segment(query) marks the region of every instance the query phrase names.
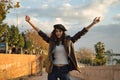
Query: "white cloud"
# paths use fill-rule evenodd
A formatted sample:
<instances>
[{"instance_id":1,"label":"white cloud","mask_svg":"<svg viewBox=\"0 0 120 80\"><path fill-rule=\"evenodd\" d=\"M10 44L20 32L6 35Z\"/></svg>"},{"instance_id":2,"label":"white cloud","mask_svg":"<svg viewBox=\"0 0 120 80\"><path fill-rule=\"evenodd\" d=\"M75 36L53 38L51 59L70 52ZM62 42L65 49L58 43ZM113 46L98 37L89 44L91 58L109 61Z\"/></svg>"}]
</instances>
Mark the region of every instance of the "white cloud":
<instances>
[{"instance_id":1,"label":"white cloud","mask_svg":"<svg viewBox=\"0 0 120 80\"><path fill-rule=\"evenodd\" d=\"M120 13L118 14L116 14L113 18L113 20L117 21L115 22L120 22Z\"/></svg>"},{"instance_id":2,"label":"white cloud","mask_svg":"<svg viewBox=\"0 0 120 80\"><path fill-rule=\"evenodd\" d=\"M59 23L63 24L68 29L67 33L71 35L73 35L87 24L90 24L94 17L99 16L100 16L104 19L105 17L105 19L108 18L107 14L113 13L111 9L111 7L115 7L116 5L120 4L120 0L108 0L110 1L104 0L93 0L88 6L86 3L82 4L79 4L73 5L69 2L73 0L13 0L16 2L18 1L22 3L21 6L22 6L19 10L18 8L19 16L19 28L24 31L25 30L31 28L32 28L29 24L24 21L24 17L26 14L30 16L34 24L44 31L47 32L51 32L53 29L53 25ZM120 40L119 38L119 31L115 31L120 29L115 26L119 27L120 26L118 23L117 25L109 23L108 26L103 25L102 24L100 28L97 27L98 26L103 22L101 20L101 23L97 25L96 26L96 28L92 30L81 40L77 43L76 47L79 48L79 45L84 46L88 46L92 47L94 44L100 40L106 43L107 49L113 48L110 43L112 43L114 46L117 50L120 44L118 44ZM16 25L16 18L14 13L14 18L11 19L9 16L6 21L6 22L11 25L14 24ZM119 22L120 20L120 15L118 12L114 18L113 16L114 21L112 22ZM23 4L27 2L30 4ZM105 22L106 24L105 20L103 20ZM88 0L83 0L86 1ZM32 4L34 3L35 5ZM115 27L113 27L114 25ZM116 35L117 33L118 35ZM111 36L112 34L112 38ZM90 41L92 42L89 42Z\"/></svg>"},{"instance_id":3,"label":"white cloud","mask_svg":"<svg viewBox=\"0 0 120 80\"><path fill-rule=\"evenodd\" d=\"M86 17L87 18L92 18L96 16L100 16L104 17L108 12L109 11L109 7L112 5L114 5L118 2L120 1L118 0L112 0L106 1L108 0L102 0L96 1L92 0L95 2L90 5L86 7L86 5L84 8L80 13L84 14L82 16Z\"/></svg>"},{"instance_id":4,"label":"white cloud","mask_svg":"<svg viewBox=\"0 0 120 80\"><path fill-rule=\"evenodd\" d=\"M110 6L117 3L118 2L120 1L118 0L108 0L110 1L102 0L98 0L100 1L93 0L93 3L92 3L88 5L83 6L79 5L72 5L68 2L70 2L70 0L67 0L63 1L65 0L60 1L52 0L38 1L36 0L37 4L40 4L39 8L31 8L31 5L28 6L27 4L27 8L24 4L23 6L25 7L22 7L20 11L22 12L19 14L27 14L32 16L36 16L38 19L40 16L41 20L43 18L48 18L47 22L48 21L50 23L55 23L50 21L52 21L56 20L57 18L61 18L62 22L66 22L68 23L69 21L70 25L72 23L77 23L88 24L89 22L89 21L93 20L94 17L98 16L102 16L102 20L103 19L105 15L106 15L108 11ZM22 2L23 0L13 0L17 2L18 1ZM31 2L28 0L24 0L26 1ZM34 0L30 0L32 1L36 2ZM54 19L54 20L51 20L51 18ZM57 4L61 4L61 5L59 5ZM60 3L64 3L62 4ZM53 5L55 6L52 6Z\"/></svg>"},{"instance_id":5,"label":"white cloud","mask_svg":"<svg viewBox=\"0 0 120 80\"><path fill-rule=\"evenodd\" d=\"M46 9L49 7L47 6L49 5L45 4L44 5L43 4L41 8Z\"/></svg>"},{"instance_id":6,"label":"white cloud","mask_svg":"<svg viewBox=\"0 0 120 80\"><path fill-rule=\"evenodd\" d=\"M65 2L65 1L58 1L58 3L55 1L57 0L49 0L51 1L46 1L46 3L41 1L42 3L38 3L38 2L36 3L40 4L39 8L33 8L33 10L31 9L27 9L29 10L28 13L28 14L32 14L32 13L36 14L36 16L38 15L40 17L44 17L51 18L51 17L55 19L58 17L62 18L65 21L79 21L83 23L84 22L88 22L88 19L92 19L97 16L104 16L108 11L108 9L112 2L114 2L114 0L107 1L105 0L97 1L89 5L84 7L84 6L82 7L78 5L77 4L77 8L76 5L71 5L69 2L69 0L66 0L66 1L66 3L59 5L56 4L61 3ZM52 5L54 4L54 6L50 6ZM42 4L43 2L45 4ZM27 7L30 8L30 6ZM25 9L27 10L26 7ZM117 1L119 0L115 0Z\"/></svg>"},{"instance_id":7,"label":"white cloud","mask_svg":"<svg viewBox=\"0 0 120 80\"><path fill-rule=\"evenodd\" d=\"M98 27L95 27L92 29L85 35L79 40L78 41L75 45L76 49L80 49L78 48L85 46L83 47L88 47L93 48L94 51L94 44L95 44L100 41L101 43L102 41L105 45L105 48L106 50L113 49L113 51L119 53L120 49L119 47L120 45L120 41L119 43L120 39L120 34L119 36L120 32L120 26L119 28L120 24L111 24L107 25L98 25ZM75 33L74 31L73 35Z\"/></svg>"},{"instance_id":8,"label":"white cloud","mask_svg":"<svg viewBox=\"0 0 120 80\"><path fill-rule=\"evenodd\" d=\"M72 5L68 3L67 3L63 4L63 6L64 8L69 10L70 9L72 8Z\"/></svg>"}]
</instances>

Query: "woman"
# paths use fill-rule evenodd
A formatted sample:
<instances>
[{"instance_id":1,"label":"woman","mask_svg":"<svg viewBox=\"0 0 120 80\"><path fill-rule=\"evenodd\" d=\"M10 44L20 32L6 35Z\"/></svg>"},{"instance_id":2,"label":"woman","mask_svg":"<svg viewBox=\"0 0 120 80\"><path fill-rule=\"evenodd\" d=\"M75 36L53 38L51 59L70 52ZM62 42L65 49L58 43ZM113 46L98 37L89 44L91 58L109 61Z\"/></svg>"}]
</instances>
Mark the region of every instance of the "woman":
<instances>
[{"instance_id":1,"label":"woman","mask_svg":"<svg viewBox=\"0 0 120 80\"><path fill-rule=\"evenodd\" d=\"M52 32L50 37L49 37L42 31L32 23L29 16L26 16L25 19L38 33L43 39L44 40L48 43L49 43L49 48L48 57L47 61L46 70L48 74L48 80L57 80L58 77L61 80L70 80L69 76L68 75L69 71L75 70L79 71L78 68L75 56L75 52L74 50L73 43L74 43L82 36L94 25L99 22L100 22L100 17L96 17L91 24L84 28L73 36L74 37L69 36L65 34L65 31L67 31L65 27L61 24L56 24L52 27L54 27L54 30Z\"/></svg>"}]
</instances>

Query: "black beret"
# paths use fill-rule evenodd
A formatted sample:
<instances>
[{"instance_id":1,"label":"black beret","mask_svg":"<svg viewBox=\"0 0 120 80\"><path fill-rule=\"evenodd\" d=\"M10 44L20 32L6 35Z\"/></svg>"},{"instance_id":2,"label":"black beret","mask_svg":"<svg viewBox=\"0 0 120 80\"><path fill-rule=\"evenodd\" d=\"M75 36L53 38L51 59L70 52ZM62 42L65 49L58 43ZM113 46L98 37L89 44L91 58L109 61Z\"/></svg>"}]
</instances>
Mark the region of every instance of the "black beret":
<instances>
[{"instance_id":1,"label":"black beret","mask_svg":"<svg viewBox=\"0 0 120 80\"><path fill-rule=\"evenodd\" d=\"M67 29L61 24L55 24L54 27L54 29L61 29L63 31L67 31Z\"/></svg>"}]
</instances>

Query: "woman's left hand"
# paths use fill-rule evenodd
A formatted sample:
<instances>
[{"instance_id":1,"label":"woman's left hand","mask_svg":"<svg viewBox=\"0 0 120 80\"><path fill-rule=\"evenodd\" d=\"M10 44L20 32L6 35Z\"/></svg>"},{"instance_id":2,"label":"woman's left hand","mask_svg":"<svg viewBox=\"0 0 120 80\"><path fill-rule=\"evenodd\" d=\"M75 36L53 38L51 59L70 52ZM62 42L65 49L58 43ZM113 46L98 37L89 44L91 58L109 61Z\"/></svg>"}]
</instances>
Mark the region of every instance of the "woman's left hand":
<instances>
[{"instance_id":1,"label":"woman's left hand","mask_svg":"<svg viewBox=\"0 0 120 80\"><path fill-rule=\"evenodd\" d=\"M100 22L100 17L96 17L93 21L93 24L95 24L99 22Z\"/></svg>"}]
</instances>

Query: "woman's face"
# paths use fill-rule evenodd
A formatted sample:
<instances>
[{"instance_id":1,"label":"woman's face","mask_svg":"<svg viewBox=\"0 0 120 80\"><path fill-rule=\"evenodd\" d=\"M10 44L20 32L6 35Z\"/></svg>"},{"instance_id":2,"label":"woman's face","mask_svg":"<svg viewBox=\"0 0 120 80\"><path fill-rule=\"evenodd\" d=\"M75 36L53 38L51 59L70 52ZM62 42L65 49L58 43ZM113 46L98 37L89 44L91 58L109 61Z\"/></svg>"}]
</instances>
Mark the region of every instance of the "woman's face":
<instances>
[{"instance_id":1,"label":"woman's face","mask_svg":"<svg viewBox=\"0 0 120 80\"><path fill-rule=\"evenodd\" d=\"M57 38L61 38L63 33L64 32L60 29L56 29L55 32L55 34Z\"/></svg>"}]
</instances>

